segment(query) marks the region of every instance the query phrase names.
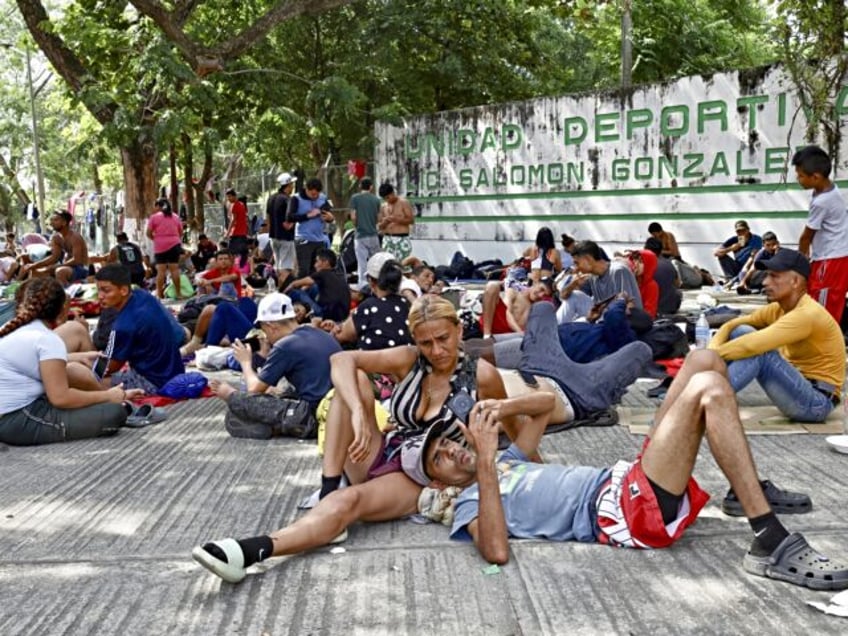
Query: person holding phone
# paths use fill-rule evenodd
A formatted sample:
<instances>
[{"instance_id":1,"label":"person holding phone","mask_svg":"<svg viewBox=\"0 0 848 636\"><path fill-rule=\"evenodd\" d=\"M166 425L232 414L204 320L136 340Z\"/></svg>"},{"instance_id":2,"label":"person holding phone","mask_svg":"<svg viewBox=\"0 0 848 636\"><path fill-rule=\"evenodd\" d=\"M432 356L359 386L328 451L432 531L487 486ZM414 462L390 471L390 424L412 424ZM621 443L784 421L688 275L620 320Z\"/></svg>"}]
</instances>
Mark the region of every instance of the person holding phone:
<instances>
[{"instance_id":1,"label":"person holding phone","mask_svg":"<svg viewBox=\"0 0 848 636\"><path fill-rule=\"evenodd\" d=\"M62 285L54 278L41 278L27 282L19 291L17 312L14 318L0 328L0 441L12 445L35 445L95 437L114 434L126 422L127 414L123 402L143 394L138 390L124 390L122 385L99 391L91 367L97 352L69 354L64 341L52 329L65 319L66 296Z\"/></svg>"}]
</instances>

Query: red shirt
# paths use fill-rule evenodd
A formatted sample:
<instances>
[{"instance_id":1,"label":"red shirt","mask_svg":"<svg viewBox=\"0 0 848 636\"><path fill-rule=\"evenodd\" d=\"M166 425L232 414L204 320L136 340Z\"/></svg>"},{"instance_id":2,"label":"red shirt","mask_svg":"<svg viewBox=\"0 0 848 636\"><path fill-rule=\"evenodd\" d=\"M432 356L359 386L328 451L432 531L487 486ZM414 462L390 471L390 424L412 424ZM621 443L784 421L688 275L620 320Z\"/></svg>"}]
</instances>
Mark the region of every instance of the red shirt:
<instances>
[{"instance_id":1,"label":"red shirt","mask_svg":"<svg viewBox=\"0 0 848 636\"><path fill-rule=\"evenodd\" d=\"M205 280L207 280L218 278L226 275L235 274L236 277L233 283L239 298L243 297L242 286L242 278L240 272L232 266L229 271L224 271L217 268L205 271L199 275ZM212 284L217 292L220 288L221 282L216 282Z\"/></svg>"},{"instance_id":2,"label":"red shirt","mask_svg":"<svg viewBox=\"0 0 848 636\"><path fill-rule=\"evenodd\" d=\"M232 205L230 211L232 218L232 229L231 236L242 237L246 237L248 234L248 214L246 205L237 199Z\"/></svg>"}]
</instances>

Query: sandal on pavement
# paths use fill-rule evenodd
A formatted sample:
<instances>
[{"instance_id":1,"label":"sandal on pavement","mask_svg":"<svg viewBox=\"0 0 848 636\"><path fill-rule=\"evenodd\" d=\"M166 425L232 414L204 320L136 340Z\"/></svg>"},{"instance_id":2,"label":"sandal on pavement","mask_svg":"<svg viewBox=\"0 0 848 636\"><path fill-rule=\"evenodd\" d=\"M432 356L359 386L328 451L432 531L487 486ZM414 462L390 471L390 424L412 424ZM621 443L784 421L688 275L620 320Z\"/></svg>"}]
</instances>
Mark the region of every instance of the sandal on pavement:
<instances>
[{"instance_id":1,"label":"sandal on pavement","mask_svg":"<svg viewBox=\"0 0 848 636\"><path fill-rule=\"evenodd\" d=\"M743 560L743 568L751 574L788 582L797 585L817 590L834 590L848 588L848 566L834 562L827 557L814 550L800 533L793 533L784 539L778 547L768 556L757 556L747 553Z\"/></svg>"},{"instance_id":2,"label":"sandal on pavement","mask_svg":"<svg viewBox=\"0 0 848 636\"><path fill-rule=\"evenodd\" d=\"M229 583L237 583L243 580L247 574L244 565L244 557L241 548L235 539L229 538L218 541L209 542L221 550L226 557L226 561L219 559L201 546L195 547L192 551L192 556L200 565Z\"/></svg>"},{"instance_id":3,"label":"sandal on pavement","mask_svg":"<svg viewBox=\"0 0 848 636\"><path fill-rule=\"evenodd\" d=\"M780 489L769 480L760 481L764 495L773 511L778 514L803 514L812 511L812 503L809 495ZM724 514L738 517L745 516L741 503L731 488L721 503L721 509Z\"/></svg>"}]
</instances>

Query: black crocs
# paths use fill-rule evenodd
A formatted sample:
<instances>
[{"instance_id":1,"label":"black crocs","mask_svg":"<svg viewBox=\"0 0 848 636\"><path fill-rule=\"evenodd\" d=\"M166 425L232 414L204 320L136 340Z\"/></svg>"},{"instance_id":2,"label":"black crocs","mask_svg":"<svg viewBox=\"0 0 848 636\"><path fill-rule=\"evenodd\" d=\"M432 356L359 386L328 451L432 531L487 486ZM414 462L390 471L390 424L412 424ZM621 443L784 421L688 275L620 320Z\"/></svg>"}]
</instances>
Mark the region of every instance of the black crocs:
<instances>
[{"instance_id":1,"label":"black crocs","mask_svg":"<svg viewBox=\"0 0 848 636\"><path fill-rule=\"evenodd\" d=\"M780 489L767 479L760 482L765 496L774 513L781 514L801 514L810 512L812 508L812 503L809 495ZM721 503L721 509L724 514L738 517L745 516L741 503L731 488Z\"/></svg>"},{"instance_id":2,"label":"black crocs","mask_svg":"<svg viewBox=\"0 0 848 636\"><path fill-rule=\"evenodd\" d=\"M800 533L793 533L784 539L781 543L769 556L754 556L750 552L745 555L743 562L743 569L752 574L783 581L816 590L838 590L848 588L848 566L834 562L827 557L814 550Z\"/></svg>"}]
</instances>

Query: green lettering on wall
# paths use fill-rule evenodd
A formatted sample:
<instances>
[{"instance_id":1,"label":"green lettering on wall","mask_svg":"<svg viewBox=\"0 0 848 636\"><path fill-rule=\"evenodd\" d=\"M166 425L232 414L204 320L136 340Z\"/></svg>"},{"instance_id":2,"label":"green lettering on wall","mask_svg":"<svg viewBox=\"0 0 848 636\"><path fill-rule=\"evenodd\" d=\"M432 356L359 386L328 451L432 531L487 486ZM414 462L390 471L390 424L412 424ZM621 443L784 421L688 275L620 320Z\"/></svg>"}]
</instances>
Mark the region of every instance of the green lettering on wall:
<instances>
[{"instance_id":1,"label":"green lettering on wall","mask_svg":"<svg viewBox=\"0 0 848 636\"><path fill-rule=\"evenodd\" d=\"M709 100L711 101L699 102L697 106L698 110L698 133L704 133L706 128L706 122L711 121L719 121L721 131L725 132L728 127L726 103L720 100Z\"/></svg>"},{"instance_id":2,"label":"green lettering on wall","mask_svg":"<svg viewBox=\"0 0 848 636\"><path fill-rule=\"evenodd\" d=\"M629 179L629 173L630 175L628 159L620 158L612 161L611 168L613 181L625 181Z\"/></svg>"},{"instance_id":3,"label":"green lettering on wall","mask_svg":"<svg viewBox=\"0 0 848 636\"><path fill-rule=\"evenodd\" d=\"M683 158L686 163L683 172L683 178L691 179L703 177L704 175L703 171L699 169L703 162L705 156L701 153L684 153Z\"/></svg>"},{"instance_id":4,"label":"green lettering on wall","mask_svg":"<svg viewBox=\"0 0 848 636\"><path fill-rule=\"evenodd\" d=\"M482 187L488 187L490 184L488 174L484 168L478 171L477 183L476 181L475 187L478 189Z\"/></svg>"},{"instance_id":5,"label":"green lettering on wall","mask_svg":"<svg viewBox=\"0 0 848 636\"><path fill-rule=\"evenodd\" d=\"M675 106L669 106L662 109L660 117L661 135L666 136L681 136L687 134L689 130L689 108L685 105L677 105ZM673 119L676 114L680 117L680 123L675 127L673 123Z\"/></svg>"},{"instance_id":6,"label":"green lettering on wall","mask_svg":"<svg viewBox=\"0 0 848 636\"><path fill-rule=\"evenodd\" d=\"M585 140L588 130L588 126L586 120L581 117L578 116L574 117L569 117L564 120L564 145L578 144Z\"/></svg>"},{"instance_id":7,"label":"green lettering on wall","mask_svg":"<svg viewBox=\"0 0 848 636\"><path fill-rule=\"evenodd\" d=\"M848 114L848 86L843 86L837 96L834 107L835 114L838 119Z\"/></svg>"},{"instance_id":8,"label":"green lettering on wall","mask_svg":"<svg viewBox=\"0 0 848 636\"><path fill-rule=\"evenodd\" d=\"M638 180L648 180L653 178L654 170L654 163L652 158L648 157L639 157L634 162L634 177Z\"/></svg>"},{"instance_id":9,"label":"green lettering on wall","mask_svg":"<svg viewBox=\"0 0 848 636\"><path fill-rule=\"evenodd\" d=\"M730 176L730 169L724 152L718 152L715 157L709 173L710 177L721 174L726 176Z\"/></svg>"},{"instance_id":10,"label":"green lettering on wall","mask_svg":"<svg viewBox=\"0 0 848 636\"><path fill-rule=\"evenodd\" d=\"M777 147L775 148L767 148L765 152L764 168L765 174L784 174L788 161L790 148L786 147Z\"/></svg>"},{"instance_id":11,"label":"green lettering on wall","mask_svg":"<svg viewBox=\"0 0 848 636\"><path fill-rule=\"evenodd\" d=\"M560 163L553 163L547 165L547 179L549 184L559 184L563 182L564 178L564 174L563 165Z\"/></svg>"},{"instance_id":12,"label":"green lettering on wall","mask_svg":"<svg viewBox=\"0 0 848 636\"><path fill-rule=\"evenodd\" d=\"M753 96L748 96L737 98L737 106L747 107L748 113L748 130L755 130L757 127L757 105L767 103L769 99L769 97L765 95L757 95Z\"/></svg>"},{"instance_id":13,"label":"green lettering on wall","mask_svg":"<svg viewBox=\"0 0 848 636\"><path fill-rule=\"evenodd\" d=\"M440 175L439 171L434 170L430 170L425 173L425 181L426 185L425 187L429 190L435 190L439 189L440 181Z\"/></svg>"},{"instance_id":14,"label":"green lettering on wall","mask_svg":"<svg viewBox=\"0 0 848 636\"><path fill-rule=\"evenodd\" d=\"M470 189L473 185L473 174L472 170L468 168L464 168L459 171L459 179L460 187L466 190Z\"/></svg>"},{"instance_id":15,"label":"green lettering on wall","mask_svg":"<svg viewBox=\"0 0 848 636\"><path fill-rule=\"evenodd\" d=\"M510 151L520 147L523 141L523 131L521 127L515 124L507 124L502 127L502 132L501 147L504 152Z\"/></svg>"},{"instance_id":16,"label":"green lettering on wall","mask_svg":"<svg viewBox=\"0 0 848 636\"><path fill-rule=\"evenodd\" d=\"M626 139L632 139L634 131L639 128L648 128L653 121L653 114L651 110L647 109L635 109L627 111L626 116Z\"/></svg>"},{"instance_id":17,"label":"green lettering on wall","mask_svg":"<svg viewBox=\"0 0 848 636\"><path fill-rule=\"evenodd\" d=\"M494 187L507 185L507 177L506 173L500 170L497 167L493 169L493 180L492 184Z\"/></svg>"},{"instance_id":18,"label":"green lettering on wall","mask_svg":"<svg viewBox=\"0 0 848 636\"><path fill-rule=\"evenodd\" d=\"M515 185L524 185L525 181L525 173L526 175L525 167L522 165L511 166L510 173L510 178L511 182Z\"/></svg>"},{"instance_id":19,"label":"green lettering on wall","mask_svg":"<svg viewBox=\"0 0 848 636\"><path fill-rule=\"evenodd\" d=\"M475 148L477 134L474 130L468 129L459 129L456 134L456 153L460 155L467 155L474 152Z\"/></svg>"},{"instance_id":20,"label":"green lettering on wall","mask_svg":"<svg viewBox=\"0 0 848 636\"><path fill-rule=\"evenodd\" d=\"M617 112L613 113L607 113L597 114L595 118L595 141L600 142L617 141L621 137L617 131L617 125L620 120L621 114Z\"/></svg>"},{"instance_id":21,"label":"green lettering on wall","mask_svg":"<svg viewBox=\"0 0 848 636\"><path fill-rule=\"evenodd\" d=\"M427 133L425 136L426 143L436 154L436 155L440 157L444 156L444 139L434 133Z\"/></svg>"},{"instance_id":22,"label":"green lettering on wall","mask_svg":"<svg viewBox=\"0 0 848 636\"><path fill-rule=\"evenodd\" d=\"M744 161L743 154L743 150L738 150L736 154L736 175L739 176L756 175L758 171L756 167L748 168L743 168Z\"/></svg>"},{"instance_id":23,"label":"green lettering on wall","mask_svg":"<svg viewBox=\"0 0 848 636\"><path fill-rule=\"evenodd\" d=\"M572 182L583 183L585 172L585 166L583 161L578 163L572 162L567 163L567 182L572 183Z\"/></svg>"},{"instance_id":24,"label":"green lettering on wall","mask_svg":"<svg viewBox=\"0 0 848 636\"><path fill-rule=\"evenodd\" d=\"M539 184L544 184L544 173L545 167L541 164L529 166L528 171L528 181L530 185Z\"/></svg>"},{"instance_id":25,"label":"green lettering on wall","mask_svg":"<svg viewBox=\"0 0 848 636\"><path fill-rule=\"evenodd\" d=\"M493 129L490 127L486 127L483 133L481 142L479 150L482 153L489 149L495 149L497 146L497 139Z\"/></svg>"},{"instance_id":26,"label":"green lettering on wall","mask_svg":"<svg viewBox=\"0 0 848 636\"><path fill-rule=\"evenodd\" d=\"M782 127L786 125L786 112L787 104L786 93L778 93L778 126Z\"/></svg>"},{"instance_id":27,"label":"green lettering on wall","mask_svg":"<svg viewBox=\"0 0 848 636\"><path fill-rule=\"evenodd\" d=\"M664 171L669 178L676 178L679 176L678 167L678 159L677 155L675 155L671 157L660 156L658 163L658 168L657 172L660 179L663 178Z\"/></svg>"},{"instance_id":28,"label":"green lettering on wall","mask_svg":"<svg viewBox=\"0 0 848 636\"><path fill-rule=\"evenodd\" d=\"M422 146L420 143L413 143L413 139L418 142L418 136L407 135L405 138L405 154L408 159L416 159L421 157L422 151Z\"/></svg>"}]
</instances>

